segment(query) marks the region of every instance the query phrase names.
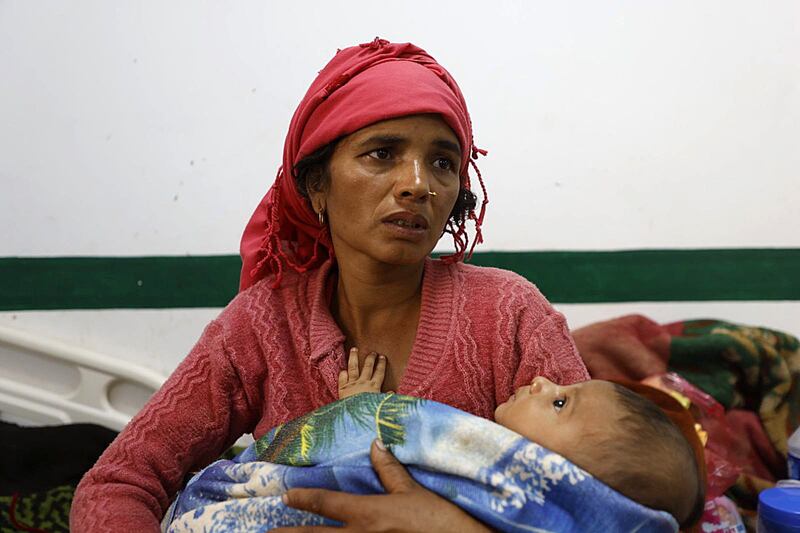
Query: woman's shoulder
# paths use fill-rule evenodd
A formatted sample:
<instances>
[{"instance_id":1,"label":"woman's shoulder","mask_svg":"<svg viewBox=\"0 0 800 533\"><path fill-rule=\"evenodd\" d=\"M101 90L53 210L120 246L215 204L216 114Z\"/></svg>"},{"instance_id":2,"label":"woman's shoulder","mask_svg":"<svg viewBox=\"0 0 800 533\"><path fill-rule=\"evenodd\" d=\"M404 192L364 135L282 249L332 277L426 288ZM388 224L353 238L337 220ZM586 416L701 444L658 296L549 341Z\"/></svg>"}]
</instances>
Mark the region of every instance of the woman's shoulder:
<instances>
[{"instance_id":1,"label":"woman's shoulder","mask_svg":"<svg viewBox=\"0 0 800 533\"><path fill-rule=\"evenodd\" d=\"M297 272L291 269L286 269L281 274L279 283L275 283L278 277L273 273L267 275L246 289L236 294L223 310L218 319L225 323L235 323L250 322L266 315L285 314L291 314L292 309L300 306L308 300L308 296L312 291L312 286L319 282L320 273L318 269L305 272Z\"/></svg>"},{"instance_id":2,"label":"woman's shoulder","mask_svg":"<svg viewBox=\"0 0 800 533\"><path fill-rule=\"evenodd\" d=\"M495 267L479 266L461 262L450 264L446 264L440 261L433 261L439 264L437 268L448 268L456 282L470 291L477 291L489 295L518 294L540 298L544 298L535 284L519 274L513 271Z\"/></svg>"},{"instance_id":3,"label":"woman's shoulder","mask_svg":"<svg viewBox=\"0 0 800 533\"><path fill-rule=\"evenodd\" d=\"M266 274L247 288L238 293L232 302L238 299L269 298L282 293L293 290L297 286L308 282L309 278L313 277L317 270L302 272L298 272L291 268L287 268L279 273L271 272Z\"/></svg>"},{"instance_id":4,"label":"woman's shoulder","mask_svg":"<svg viewBox=\"0 0 800 533\"><path fill-rule=\"evenodd\" d=\"M550 303L534 283L515 272L499 268L459 263L447 264L440 261L433 261L437 270L448 274L436 277L441 280L447 280L452 283L453 305L462 307L476 316L494 316L501 315L528 316L537 322L555 311Z\"/></svg>"}]
</instances>

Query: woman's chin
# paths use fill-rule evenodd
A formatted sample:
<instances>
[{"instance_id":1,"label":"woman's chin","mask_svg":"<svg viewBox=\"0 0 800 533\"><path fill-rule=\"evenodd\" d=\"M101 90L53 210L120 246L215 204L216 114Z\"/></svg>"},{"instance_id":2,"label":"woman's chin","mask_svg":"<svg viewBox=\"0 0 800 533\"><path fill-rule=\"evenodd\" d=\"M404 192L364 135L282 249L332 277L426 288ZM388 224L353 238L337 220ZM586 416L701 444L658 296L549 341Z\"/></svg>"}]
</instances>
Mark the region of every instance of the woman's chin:
<instances>
[{"instance_id":1,"label":"woman's chin","mask_svg":"<svg viewBox=\"0 0 800 533\"><path fill-rule=\"evenodd\" d=\"M419 266L432 251L435 243L411 243L407 241L395 240L383 241L376 239L371 242L365 242L361 241L351 242L341 239L334 238L334 246L335 254L340 263L350 263L353 258L359 261L367 260L385 266Z\"/></svg>"},{"instance_id":2,"label":"woman's chin","mask_svg":"<svg viewBox=\"0 0 800 533\"><path fill-rule=\"evenodd\" d=\"M404 266L417 265L421 263L429 256L433 249L433 246L422 245L418 244L410 245L411 243L400 242L398 243L393 243L382 250L376 255L378 260L384 263L399 266Z\"/></svg>"}]
</instances>

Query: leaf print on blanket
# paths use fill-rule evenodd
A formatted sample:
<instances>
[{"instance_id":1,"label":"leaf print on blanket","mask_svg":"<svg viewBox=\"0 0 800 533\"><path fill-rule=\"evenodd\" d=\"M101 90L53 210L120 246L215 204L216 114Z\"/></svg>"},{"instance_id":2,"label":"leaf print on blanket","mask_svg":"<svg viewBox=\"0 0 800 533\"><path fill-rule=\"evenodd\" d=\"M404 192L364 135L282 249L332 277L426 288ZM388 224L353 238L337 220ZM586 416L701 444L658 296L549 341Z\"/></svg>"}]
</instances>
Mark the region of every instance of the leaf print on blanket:
<instances>
[{"instance_id":1,"label":"leaf print on blanket","mask_svg":"<svg viewBox=\"0 0 800 533\"><path fill-rule=\"evenodd\" d=\"M259 460L295 466L308 466L318 463L320 455L331 450L332 445L336 440L336 430L344 425L347 420L368 431L372 431L387 446L404 444L406 435L403 421L421 405L425 400L418 398L393 394L363 393L333 403L279 426L256 442L256 454Z\"/></svg>"}]
</instances>

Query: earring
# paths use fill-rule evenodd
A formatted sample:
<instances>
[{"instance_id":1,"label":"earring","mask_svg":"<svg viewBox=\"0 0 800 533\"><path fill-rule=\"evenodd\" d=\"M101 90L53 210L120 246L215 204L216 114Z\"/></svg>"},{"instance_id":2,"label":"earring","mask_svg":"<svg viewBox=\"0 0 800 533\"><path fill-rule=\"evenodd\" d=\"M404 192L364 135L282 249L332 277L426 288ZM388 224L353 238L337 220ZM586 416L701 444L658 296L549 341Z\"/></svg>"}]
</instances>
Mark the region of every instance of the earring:
<instances>
[{"instance_id":1,"label":"earring","mask_svg":"<svg viewBox=\"0 0 800 533\"><path fill-rule=\"evenodd\" d=\"M324 226L324 209L320 209L318 212L318 218L320 226Z\"/></svg>"}]
</instances>

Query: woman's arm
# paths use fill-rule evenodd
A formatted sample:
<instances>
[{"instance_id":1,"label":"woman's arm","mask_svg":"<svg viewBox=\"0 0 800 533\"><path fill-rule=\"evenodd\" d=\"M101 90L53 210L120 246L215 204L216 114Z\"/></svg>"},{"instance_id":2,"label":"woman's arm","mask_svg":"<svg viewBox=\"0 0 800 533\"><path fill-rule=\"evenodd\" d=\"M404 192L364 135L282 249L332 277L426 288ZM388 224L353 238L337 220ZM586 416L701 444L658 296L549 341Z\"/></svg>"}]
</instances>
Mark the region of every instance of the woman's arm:
<instances>
[{"instance_id":1,"label":"woman's arm","mask_svg":"<svg viewBox=\"0 0 800 533\"><path fill-rule=\"evenodd\" d=\"M72 532L93 531L159 531L161 517L188 471L201 468L216 458L243 433L251 430L255 422L240 380L226 353L223 327L215 321L210 324L191 352L160 389L126 427L81 481L76 491L70 515L70 528Z\"/></svg>"},{"instance_id":2,"label":"woman's arm","mask_svg":"<svg viewBox=\"0 0 800 533\"><path fill-rule=\"evenodd\" d=\"M590 377L573 341L564 316L551 308L549 313L536 322L524 320L520 321L517 338L520 361L512 383L514 389L529 384L534 377L543 376L556 383L564 385L588 380Z\"/></svg>"},{"instance_id":3,"label":"woman's arm","mask_svg":"<svg viewBox=\"0 0 800 533\"><path fill-rule=\"evenodd\" d=\"M569 384L589 379L589 375L575 345L563 314L557 311L533 283L515 273L489 269L490 279L495 278L494 284L472 282L484 291L477 293L476 298L482 301L496 302L494 306L485 306L487 316L479 323L484 334L495 340L489 341L484 345L497 349L497 353L488 350L487 364L493 365L494 395L493 402L495 406L507 400L510 395L520 387L530 384L534 377L543 376L558 384ZM485 415L491 418L493 410Z\"/></svg>"},{"instance_id":4,"label":"woman's arm","mask_svg":"<svg viewBox=\"0 0 800 533\"><path fill-rule=\"evenodd\" d=\"M285 494L285 502L288 506L318 514L345 523L343 529L320 526L274 529L275 533L321 533L329 531L391 532L434 532L485 533L491 530L452 503L425 489L412 479L404 467L386 450L380 448L376 439L372 446L370 455L373 466L388 494L363 496L320 489L292 489Z\"/></svg>"}]
</instances>

